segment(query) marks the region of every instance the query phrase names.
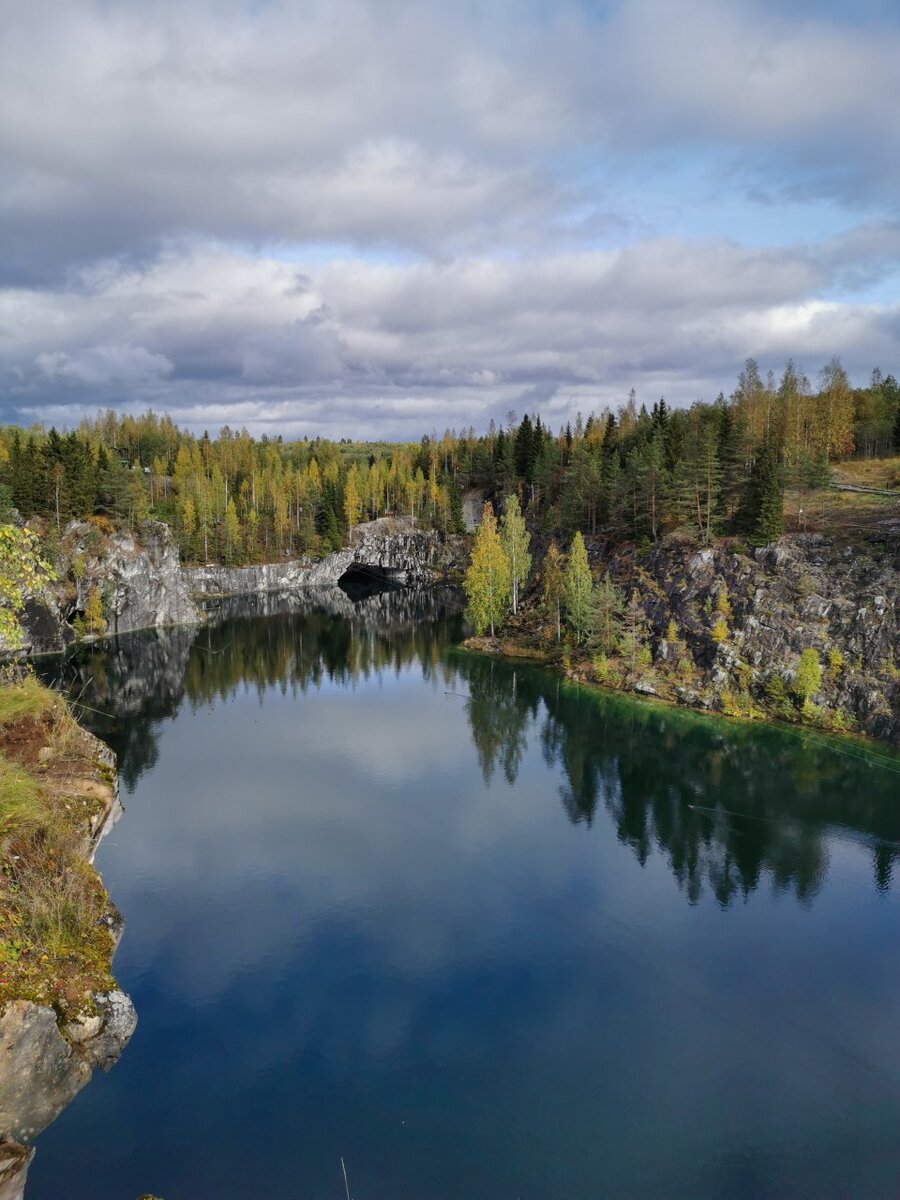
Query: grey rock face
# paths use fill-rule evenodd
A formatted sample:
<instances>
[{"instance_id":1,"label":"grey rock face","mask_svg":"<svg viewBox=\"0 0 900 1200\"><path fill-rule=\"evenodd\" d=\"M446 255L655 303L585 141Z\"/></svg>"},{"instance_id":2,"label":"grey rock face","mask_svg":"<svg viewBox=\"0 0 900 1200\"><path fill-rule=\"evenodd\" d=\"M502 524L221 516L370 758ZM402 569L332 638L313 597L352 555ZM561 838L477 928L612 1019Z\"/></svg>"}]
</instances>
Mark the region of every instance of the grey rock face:
<instances>
[{"instance_id":1,"label":"grey rock face","mask_svg":"<svg viewBox=\"0 0 900 1200\"><path fill-rule=\"evenodd\" d=\"M90 587L97 585L109 598L107 606L108 633L115 635L152 627L197 624L201 619L180 563L178 548L167 526L157 521L142 526L139 541L130 535L120 534L111 539L106 553L92 564L79 581L75 610L84 612Z\"/></svg>"},{"instance_id":2,"label":"grey rock face","mask_svg":"<svg viewBox=\"0 0 900 1200\"><path fill-rule=\"evenodd\" d=\"M87 522L74 522L65 529L62 542L70 569L60 581L28 598L22 620L25 636L25 653L32 655L61 652L75 640L71 622L85 611L90 591L97 587L103 597L108 636L142 629L178 625L196 625L202 619L179 559L178 548L166 524L148 521L137 536L121 533L105 539ZM75 576L73 584L67 575Z\"/></svg>"},{"instance_id":3,"label":"grey rock face","mask_svg":"<svg viewBox=\"0 0 900 1200\"><path fill-rule=\"evenodd\" d=\"M659 641L656 652L657 662L672 657L663 638L669 619L674 620L703 676L703 686L719 691L736 686L735 679L740 664L749 664L756 685L775 672L791 680L804 648L816 649L824 666L830 652L839 651L844 665L830 684L829 702L851 714L859 731L900 744L900 680L896 671L900 654L900 558L866 553L865 546L846 555L821 534L789 535L749 556L721 546L692 552L677 544L660 544L628 579L628 586L636 585ZM717 597L724 587L731 607L726 641L717 645L711 636Z\"/></svg>"},{"instance_id":4,"label":"grey rock face","mask_svg":"<svg viewBox=\"0 0 900 1200\"><path fill-rule=\"evenodd\" d=\"M94 1035L85 1037L82 1043L82 1053L87 1062L106 1071L116 1062L136 1029L137 1015L130 997L119 989L106 993L93 996L100 1018L100 1027Z\"/></svg>"},{"instance_id":5,"label":"grey rock face","mask_svg":"<svg viewBox=\"0 0 900 1200\"><path fill-rule=\"evenodd\" d=\"M103 596L108 636L142 629L198 625L204 618L196 601L213 597L295 592L310 588L336 586L349 571L362 577L407 586L429 586L452 561L452 551L437 532L419 530L410 519L384 518L355 527L348 547L319 560L302 558L235 569L215 564L189 569L181 565L176 544L166 524L146 522L138 537L122 533L102 540L88 523L71 523L62 539L70 565L79 564L74 583L64 581L29 598L23 622L26 632L25 652L32 655L63 651L75 638L70 622L85 611L91 589L98 588Z\"/></svg>"},{"instance_id":6,"label":"grey rock face","mask_svg":"<svg viewBox=\"0 0 900 1200\"><path fill-rule=\"evenodd\" d=\"M21 1000L10 1003L0 1017L0 1136L11 1141L29 1141L46 1127L87 1082L91 1074L91 1066L79 1057L60 1032L55 1013L51 1008Z\"/></svg>"},{"instance_id":7,"label":"grey rock face","mask_svg":"<svg viewBox=\"0 0 900 1200\"><path fill-rule=\"evenodd\" d=\"M335 586L349 572L355 570L361 575L405 585L427 585L435 579L443 563L443 545L439 533L417 529L411 520L383 518L357 526L352 532L349 547L318 560L303 558L272 564L239 568L209 565L185 571L193 594L207 597L297 591L312 587Z\"/></svg>"},{"instance_id":8,"label":"grey rock face","mask_svg":"<svg viewBox=\"0 0 900 1200\"><path fill-rule=\"evenodd\" d=\"M51 1123L88 1081L96 1065L107 1071L117 1059L136 1028L137 1018L131 999L120 990L94 996L97 1013L71 1021L61 1029L53 1008L24 1000L12 1001L0 1015L0 1139L9 1142L29 1142Z\"/></svg>"}]
</instances>

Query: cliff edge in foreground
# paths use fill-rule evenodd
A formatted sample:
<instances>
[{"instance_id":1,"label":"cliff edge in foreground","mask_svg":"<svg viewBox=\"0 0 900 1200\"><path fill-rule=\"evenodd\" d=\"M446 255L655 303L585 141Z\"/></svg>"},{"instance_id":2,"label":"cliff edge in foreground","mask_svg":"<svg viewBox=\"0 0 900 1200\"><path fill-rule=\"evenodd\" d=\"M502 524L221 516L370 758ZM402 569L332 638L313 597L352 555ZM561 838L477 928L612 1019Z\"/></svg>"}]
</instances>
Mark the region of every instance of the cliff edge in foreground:
<instances>
[{"instance_id":1,"label":"cliff edge in foreground","mask_svg":"<svg viewBox=\"0 0 900 1200\"><path fill-rule=\"evenodd\" d=\"M61 700L27 676L0 687L0 1044L0 1200L17 1200L22 1195L33 1141L84 1086L96 1066L106 1069L117 1059L137 1024L131 1000L118 988L111 972L112 958L122 930L122 919L110 901L92 862L97 845L121 813L114 756L102 743L78 726Z\"/></svg>"}]
</instances>

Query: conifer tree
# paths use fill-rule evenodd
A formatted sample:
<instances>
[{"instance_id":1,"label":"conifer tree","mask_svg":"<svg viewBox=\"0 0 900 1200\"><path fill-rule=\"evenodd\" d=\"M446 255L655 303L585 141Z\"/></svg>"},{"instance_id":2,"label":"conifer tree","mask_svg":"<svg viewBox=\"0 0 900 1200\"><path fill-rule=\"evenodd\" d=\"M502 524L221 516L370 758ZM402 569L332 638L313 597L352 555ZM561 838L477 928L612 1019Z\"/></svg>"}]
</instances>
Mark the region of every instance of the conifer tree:
<instances>
[{"instance_id":1,"label":"conifer tree","mask_svg":"<svg viewBox=\"0 0 900 1200\"><path fill-rule=\"evenodd\" d=\"M467 614L479 636L489 629L492 637L495 633L495 629L505 618L510 592L510 571L509 562L501 541L492 507L487 502L484 507L482 522L476 533L469 566L465 574L464 587L468 602Z\"/></svg>"},{"instance_id":2,"label":"conifer tree","mask_svg":"<svg viewBox=\"0 0 900 1200\"><path fill-rule=\"evenodd\" d=\"M748 483L747 495L740 522L755 545L766 545L777 539L783 531L783 485L780 467L769 442L764 442L754 461Z\"/></svg>"},{"instance_id":3,"label":"conifer tree","mask_svg":"<svg viewBox=\"0 0 900 1200\"><path fill-rule=\"evenodd\" d=\"M598 647L605 654L610 654L615 650L619 642L624 604L624 599L621 591L614 583L607 572L603 578L594 588L591 607L591 632Z\"/></svg>"},{"instance_id":4,"label":"conifer tree","mask_svg":"<svg viewBox=\"0 0 900 1200\"><path fill-rule=\"evenodd\" d=\"M545 610L555 621L557 642L561 637L561 607L565 576L562 556L557 547L555 541L551 541L545 556L542 573L542 594Z\"/></svg>"},{"instance_id":5,"label":"conifer tree","mask_svg":"<svg viewBox=\"0 0 900 1200\"><path fill-rule=\"evenodd\" d=\"M573 538L565 573L564 586L564 601L567 623L574 633L578 644L582 643L589 629L592 594L592 578L585 545L581 532L577 531Z\"/></svg>"},{"instance_id":6,"label":"conifer tree","mask_svg":"<svg viewBox=\"0 0 900 1200\"><path fill-rule=\"evenodd\" d=\"M624 633L622 645L623 651L629 660L631 674L635 674L639 659L646 648L645 644L647 635L648 623L637 590L633 589L624 610Z\"/></svg>"},{"instance_id":7,"label":"conifer tree","mask_svg":"<svg viewBox=\"0 0 900 1200\"><path fill-rule=\"evenodd\" d=\"M517 614L520 585L526 581L531 568L531 556L529 552L530 540L517 496L511 495L506 498L501 523L501 541L509 563L513 614Z\"/></svg>"}]
</instances>

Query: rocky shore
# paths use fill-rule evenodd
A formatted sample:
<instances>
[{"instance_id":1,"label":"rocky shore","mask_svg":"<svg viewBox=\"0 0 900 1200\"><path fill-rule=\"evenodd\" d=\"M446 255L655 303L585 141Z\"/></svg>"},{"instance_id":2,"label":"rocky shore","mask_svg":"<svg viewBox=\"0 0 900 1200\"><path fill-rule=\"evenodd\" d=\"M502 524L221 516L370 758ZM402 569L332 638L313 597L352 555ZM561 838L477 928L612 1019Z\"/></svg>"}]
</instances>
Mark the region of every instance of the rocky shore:
<instances>
[{"instance_id":1,"label":"rocky shore","mask_svg":"<svg viewBox=\"0 0 900 1200\"><path fill-rule=\"evenodd\" d=\"M5 863L0 941L0 1200L20 1200L33 1151L31 1144L88 1081L96 1067L106 1070L116 1061L135 1028L137 1019L131 1000L116 985L111 973L112 958L124 925L91 864L99 843L122 813L115 760L110 750L76 723L59 699L49 696L45 706L5 721L0 728L2 758L39 788L32 811L18 818L6 812L3 833ZM45 920L47 911L77 911L68 943L48 932L41 941L27 934L29 927ZM31 700L38 685L29 682Z\"/></svg>"},{"instance_id":2,"label":"rocky shore","mask_svg":"<svg viewBox=\"0 0 900 1200\"><path fill-rule=\"evenodd\" d=\"M784 719L836 732L857 732L900 746L900 563L897 552L882 547L844 546L821 534L794 534L753 552L729 541L703 548L675 541L663 542L642 555L632 547L610 552L599 541L590 548L595 577L608 572L626 598L635 593L640 605L644 653L632 662L627 655L599 655L595 649L559 646L540 600L538 582L533 582L522 611L496 639L470 639L469 647L491 652L533 656L560 664L573 679L737 717ZM803 704L795 690L802 652L814 651L822 676Z\"/></svg>"},{"instance_id":3,"label":"rocky shore","mask_svg":"<svg viewBox=\"0 0 900 1200\"><path fill-rule=\"evenodd\" d=\"M196 625L204 621L203 602L216 597L300 593L311 588L336 587L344 580L355 579L381 584L424 587L442 578L460 556L458 546L435 532L419 529L408 519L384 518L355 527L346 548L317 560L305 557L243 567L219 565L185 566L180 562L177 546L166 524L148 521L137 534L120 533L104 534L89 522L72 522L61 538L58 580L29 597L22 621L26 637L24 652L30 656L63 651L76 640L76 627L83 638L95 635L83 625L89 597L95 589L102 597L105 635L114 636L142 629Z\"/></svg>"}]
</instances>

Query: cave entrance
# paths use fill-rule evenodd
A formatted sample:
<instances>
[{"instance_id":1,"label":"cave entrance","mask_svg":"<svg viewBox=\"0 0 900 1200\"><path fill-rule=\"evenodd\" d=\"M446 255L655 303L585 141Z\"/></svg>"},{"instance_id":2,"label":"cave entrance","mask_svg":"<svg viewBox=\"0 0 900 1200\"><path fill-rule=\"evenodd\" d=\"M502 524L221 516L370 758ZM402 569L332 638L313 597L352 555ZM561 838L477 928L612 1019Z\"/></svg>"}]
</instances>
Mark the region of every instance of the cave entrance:
<instances>
[{"instance_id":1,"label":"cave entrance","mask_svg":"<svg viewBox=\"0 0 900 1200\"><path fill-rule=\"evenodd\" d=\"M377 567L359 563L352 563L339 579L338 586L352 599L358 599L375 594L397 589L402 586L402 580L397 578L397 573L388 568Z\"/></svg>"}]
</instances>

